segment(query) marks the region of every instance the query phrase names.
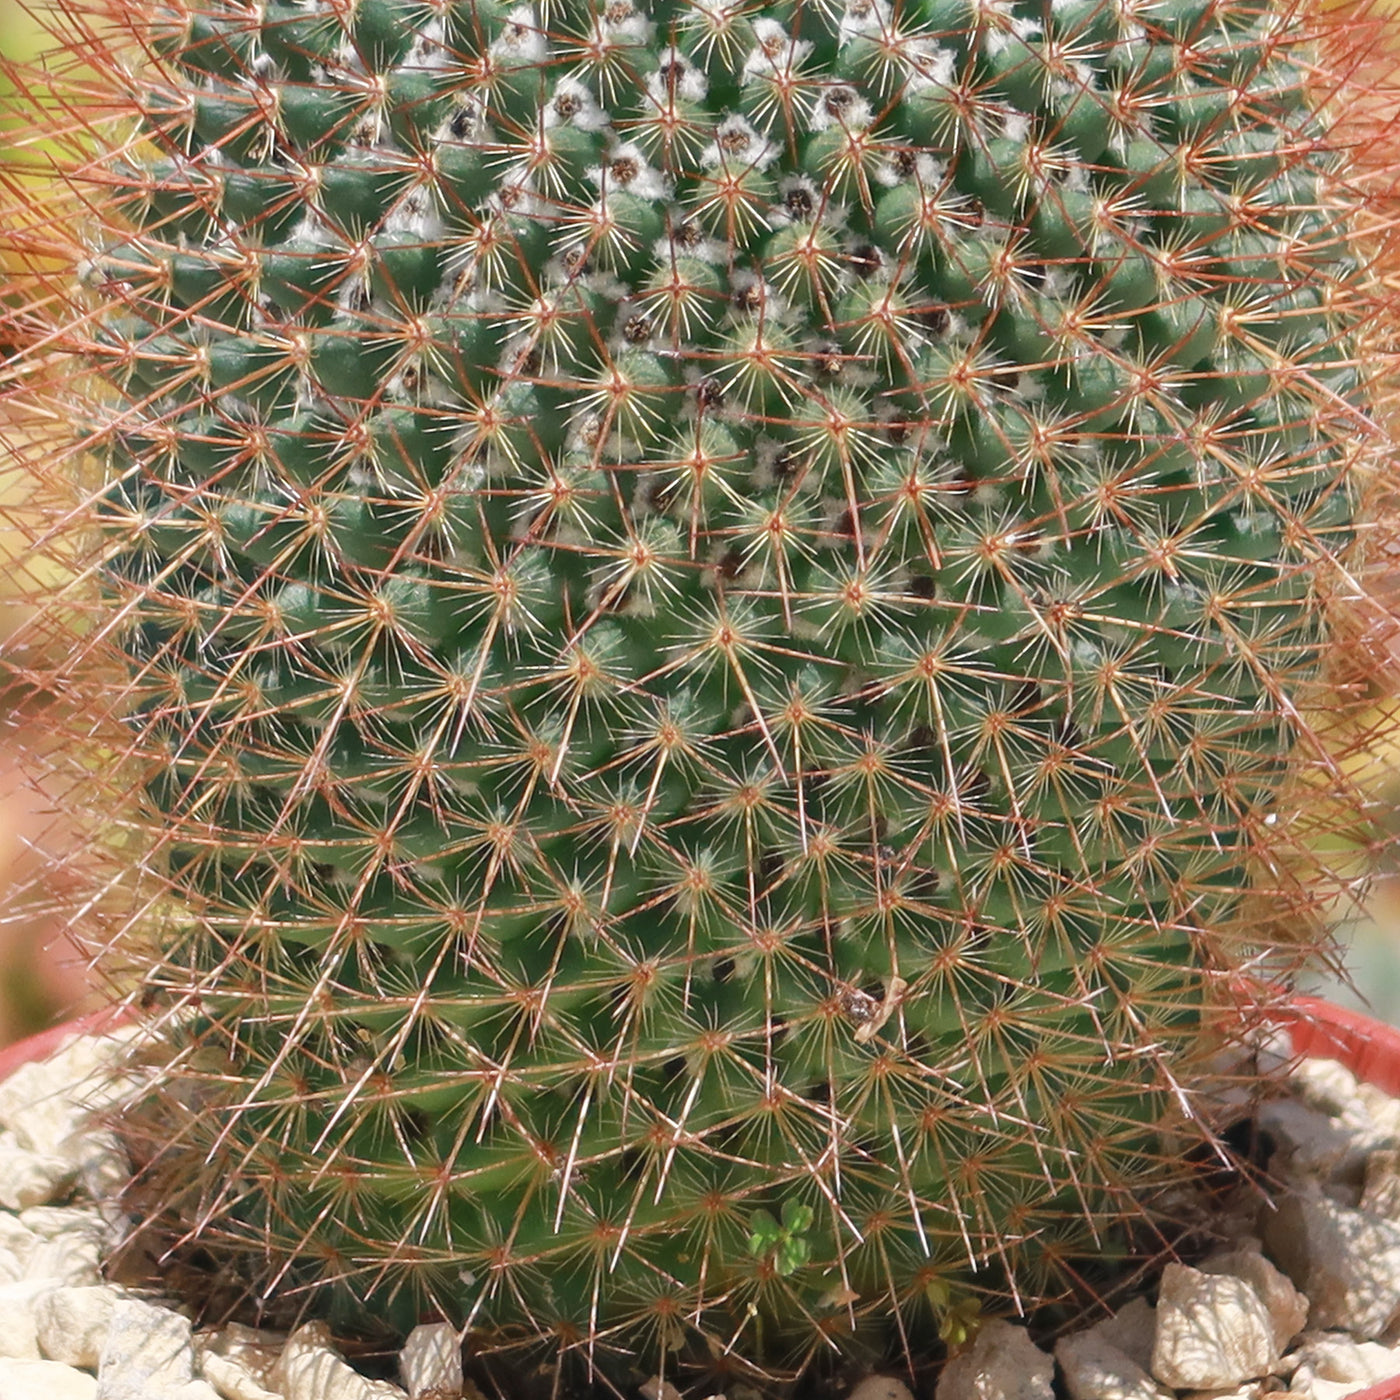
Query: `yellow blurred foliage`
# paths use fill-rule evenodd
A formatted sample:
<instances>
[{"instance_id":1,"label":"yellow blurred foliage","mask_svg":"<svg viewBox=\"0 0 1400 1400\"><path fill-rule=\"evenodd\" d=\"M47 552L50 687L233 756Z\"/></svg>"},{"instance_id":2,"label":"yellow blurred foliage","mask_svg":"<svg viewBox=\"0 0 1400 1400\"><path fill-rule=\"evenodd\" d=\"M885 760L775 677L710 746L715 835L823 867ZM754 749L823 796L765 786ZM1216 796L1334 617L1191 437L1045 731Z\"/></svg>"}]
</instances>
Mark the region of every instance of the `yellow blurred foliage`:
<instances>
[{"instance_id":1,"label":"yellow blurred foliage","mask_svg":"<svg viewBox=\"0 0 1400 1400\"><path fill-rule=\"evenodd\" d=\"M43 45L43 29L27 9L13 0L0 0L0 52L8 59L15 61L28 61L37 56Z\"/></svg>"}]
</instances>

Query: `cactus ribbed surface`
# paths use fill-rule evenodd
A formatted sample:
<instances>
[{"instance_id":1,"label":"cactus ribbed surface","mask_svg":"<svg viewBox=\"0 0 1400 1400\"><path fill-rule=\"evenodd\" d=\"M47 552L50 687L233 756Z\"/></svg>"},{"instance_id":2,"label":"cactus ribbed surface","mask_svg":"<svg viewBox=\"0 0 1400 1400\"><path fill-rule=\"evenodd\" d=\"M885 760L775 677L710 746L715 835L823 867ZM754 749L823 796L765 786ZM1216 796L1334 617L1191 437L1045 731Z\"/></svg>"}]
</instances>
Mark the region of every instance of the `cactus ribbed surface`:
<instances>
[{"instance_id":1,"label":"cactus ribbed surface","mask_svg":"<svg viewBox=\"0 0 1400 1400\"><path fill-rule=\"evenodd\" d=\"M1189 1102L1203 1019L1262 945L1239 918L1247 887L1289 882L1268 850L1329 638L1320 582L1357 531L1358 472L1369 452L1365 277L1344 153L1328 142L1302 15L1242 0L537 0L209 3L123 14L139 45L94 47L131 120L87 178L106 187L65 334L87 386L68 399L102 462L100 579L130 681L123 709L165 872L185 909L143 977L148 1003L186 1008L175 1033L187 1051L147 1117L174 1218L284 1291L405 1327L436 1311L498 1337L666 1350L693 1333L774 1356L933 1315L961 1288L1054 1297L1098 1238L1181 1168L1156 1129Z\"/></svg>"}]
</instances>

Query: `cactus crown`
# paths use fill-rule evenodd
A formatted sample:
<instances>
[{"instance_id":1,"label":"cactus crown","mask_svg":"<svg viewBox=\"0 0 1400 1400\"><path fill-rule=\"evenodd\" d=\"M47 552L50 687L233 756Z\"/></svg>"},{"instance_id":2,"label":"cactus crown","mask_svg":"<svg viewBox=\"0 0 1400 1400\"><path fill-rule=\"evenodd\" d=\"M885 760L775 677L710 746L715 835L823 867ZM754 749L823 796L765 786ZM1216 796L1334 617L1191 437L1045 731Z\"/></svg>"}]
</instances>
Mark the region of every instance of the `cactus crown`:
<instances>
[{"instance_id":1,"label":"cactus crown","mask_svg":"<svg viewBox=\"0 0 1400 1400\"><path fill-rule=\"evenodd\" d=\"M1366 270L1352 233L1365 201L1343 177L1293 13L1240 0L541 0L179 1L75 23L119 125L87 164L82 285L14 318L56 338L80 372L42 391L77 416L102 478L89 500L106 618L79 650L117 643L125 678L114 703L157 836L147 862L182 902L142 976L146 1003L170 1009L176 1048L163 1092L141 1108L175 1228L249 1262L267 1287L407 1325L434 1311L510 1339L618 1348L820 1348L940 1312L958 1287L1034 1300L1063 1293L1084 1250L1180 1166L1156 1134L1199 1063L1202 1024L1240 968L1286 969L1307 947L1273 948L1241 914L1249 885L1293 886L1272 842L1300 804L1292 772L1316 755L1302 706L1330 638L1318 583L1356 534L1358 484L1370 461Z\"/></svg>"}]
</instances>

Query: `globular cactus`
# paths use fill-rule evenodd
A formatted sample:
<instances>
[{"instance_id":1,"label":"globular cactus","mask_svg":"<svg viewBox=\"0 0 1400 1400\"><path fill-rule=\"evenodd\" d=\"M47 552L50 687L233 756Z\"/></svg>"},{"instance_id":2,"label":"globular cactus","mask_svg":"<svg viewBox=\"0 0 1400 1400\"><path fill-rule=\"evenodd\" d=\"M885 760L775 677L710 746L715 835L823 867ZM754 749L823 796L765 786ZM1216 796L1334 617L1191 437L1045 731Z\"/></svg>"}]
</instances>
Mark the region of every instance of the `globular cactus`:
<instances>
[{"instance_id":1,"label":"globular cactus","mask_svg":"<svg viewBox=\"0 0 1400 1400\"><path fill-rule=\"evenodd\" d=\"M38 395L80 424L91 585L100 598L79 652L122 657L110 704L154 834L145 864L169 884L140 989L175 1045L161 1088L127 1119L164 1194L157 1222L247 1273L267 1295L403 1327L440 1313L501 1344L549 1336L590 1353L688 1348L779 1358L934 1323L966 1289L1027 1305L1070 1288L1082 1257L1183 1169L1161 1123L1192 1117L1205 1058L1240 985L1291 969L1316 940L1299 922L1289 946L1262 931L1260 910L1305 907L1280 838L1336 772L1308 721L1336 638L1327 595L1353 592L1364 486L1377 471L1375 289L1363 224L1372 202L1333 121L1337 100L1304 13L1245 0L269 0L158 0L69 19L97 141L74 149L79 275L49 273L11 319Z\"/></svg>"}]
</instances>

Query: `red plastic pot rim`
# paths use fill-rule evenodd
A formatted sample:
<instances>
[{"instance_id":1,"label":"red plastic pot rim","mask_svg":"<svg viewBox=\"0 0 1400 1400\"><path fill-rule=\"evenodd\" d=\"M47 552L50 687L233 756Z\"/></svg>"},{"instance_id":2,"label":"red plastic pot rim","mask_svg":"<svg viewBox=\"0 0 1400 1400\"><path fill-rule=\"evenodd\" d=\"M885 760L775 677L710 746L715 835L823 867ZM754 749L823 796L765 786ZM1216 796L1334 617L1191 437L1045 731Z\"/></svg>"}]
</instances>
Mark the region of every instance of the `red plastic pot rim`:
<instances>
[{"instance_id":1,"label":"red plastic pot rim","mask_svg":"<svg viewBox=\"0 0 1400 1400\"><path fill-rule=\"evenodd\" d=\"M131 1017L130 1008L123 1006L108 1006L86 1013L0 1048L0 1082L7 1078L23 1065L44 1059L54 1054L68 1041L81 1035L100 1034L124 1023Z\"/></svg>"},{"instance_id":2,"label":"red plastic pot rim","mask_svg":"<svg viewBox=\"0 0 1400 1400\"><path fill-rule=\"evenodd\" d=\"M1272 1016L1288 1032L1294 1054L1301 1057L1337 1060L1359 1079L1389 1094L1400 1097L1400 1030L1357 1011L1336 1005L1318 997L1298 996L1289 1004L1274 1011Z\"/></svg>"}]
</instances>

